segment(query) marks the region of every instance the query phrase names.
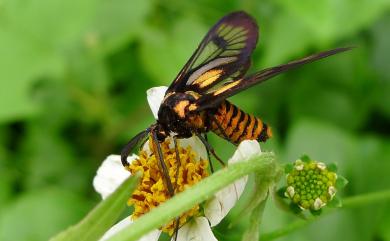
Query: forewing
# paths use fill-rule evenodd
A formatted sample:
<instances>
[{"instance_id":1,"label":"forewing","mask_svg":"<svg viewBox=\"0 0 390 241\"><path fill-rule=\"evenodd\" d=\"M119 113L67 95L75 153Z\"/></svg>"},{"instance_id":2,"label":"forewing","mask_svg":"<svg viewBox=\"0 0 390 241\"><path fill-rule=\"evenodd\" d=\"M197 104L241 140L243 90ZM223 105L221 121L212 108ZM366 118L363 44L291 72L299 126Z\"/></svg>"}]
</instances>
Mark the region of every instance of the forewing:
<instances>
[{"instance_id":1,"label":"forewing","mask_svg":"<svg viewBox=\"0 0 390 241\"><path fill-rule=\"evenodd\" d=\"M244 12L239 11L227 15L218 21L209 31L193 54L168 89L167 93L191 90L202 93L224 80L231 81L242 77L248 69L250 62L250 56L257 43L258 35L258 28L253 18Z\"/></svg>"},{"instance_id":2,"label":"forewing","mask_svg":"<svg viewBox=\"0 0 390 241\"><path fill-rule=\"evenodd\" d=\"M236 94L254 85L262 82L284 72L296 67L328 57L332 55L346 51L352 49L350 46L345 48L339 48L326 51L311 55L304 58L293 61L286 64L281 65L274 67L268 68L261 71L255 73L247 77L239 79L235 81L226 84L215 90L200 97L192 108L194 111L198 111L213 107L219 104L223 100Z\"/></svg>"}]
</instances>

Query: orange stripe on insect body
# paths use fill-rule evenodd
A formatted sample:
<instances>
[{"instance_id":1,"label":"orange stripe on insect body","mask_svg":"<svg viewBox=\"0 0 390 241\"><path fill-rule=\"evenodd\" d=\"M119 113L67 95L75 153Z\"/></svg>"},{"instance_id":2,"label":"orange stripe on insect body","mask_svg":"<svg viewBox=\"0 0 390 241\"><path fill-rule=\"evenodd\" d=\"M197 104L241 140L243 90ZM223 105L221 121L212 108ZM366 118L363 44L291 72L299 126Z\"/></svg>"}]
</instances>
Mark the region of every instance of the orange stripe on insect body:
<instances>
[{"instance_id":1,"label":"orange stripe on insect body","mask_svg":"<svg viewBox=\"0 0 390 241\"><path fill-rule=\"evenodd\" d=\"M256 118L257 126L255 130L254 131L253 137L256 138L259 136L260 136L260 134L263 128L263 122L258 118Z\"/></svg>"},{"instance_id":2,"label":"orange stripe on insect body","mask_svg":"<svg viewBox=\"0 0 390 241\"><path fill-rule=\"evenodd\" d=\"M242 111L235 107L233 107L237 109L237 113L236 116L235 116L231 119L230 124L227 128L225 132L226 132L226 134L230 137L233 133L233 132L237 126L240 118L242 114Z\"/></svg>"},{"instance_id":3,"label":"orange stripe on insect body","mask_svg":"<svg viewBox=\"0 0 390 241\"><path fill-rule=\"evenodd\" d=\"M246 130L245 129L245 134L246 134L244 138L247 139L251 139L252 137L253 129L255 125L256 119L253 115L250 115L250 124Z\"/></svg>"},{"instance_id":4,"label":"orange stripe on insect body","mask_svg":"<svg viewBox=\"0 0 390 241\"><path fill-rule=\"evenodd\" d=\"M241 111L244 116L244 120L240 121L238 124L238 125L234 131L233 136L231 138L234 142L238 142L237 141L242 134L245 130L245 128L249 118L248 114L245 113Z\"/></svg>"}]
</instances>

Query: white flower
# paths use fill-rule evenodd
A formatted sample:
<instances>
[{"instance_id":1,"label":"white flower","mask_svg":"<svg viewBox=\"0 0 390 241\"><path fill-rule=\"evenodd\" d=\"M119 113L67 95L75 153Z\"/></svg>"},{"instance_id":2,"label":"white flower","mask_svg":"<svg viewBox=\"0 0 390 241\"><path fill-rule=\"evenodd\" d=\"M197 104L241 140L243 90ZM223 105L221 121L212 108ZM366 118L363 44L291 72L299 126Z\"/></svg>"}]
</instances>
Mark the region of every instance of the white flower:
<instances>
[{"instance_id":1,"label":"white flower","mask_svg":"<svg viewBox=\"0 0 390 241\"><path fill-rule=\"evenodd\" d=\"M211 228L219 223L228 213L235 204L241 195L245 187L247 180L247 175L216 193L213 197L205 203L204 209L205 217L197 217L190 220L182 227L178 230L178 241L192 240L207 241L217 240L213 234ZM124 169L121 163L119 155L109 155L103 162L99 168L93 182L95 190L100 193L103 199L113 192L131 173ZM260 153L260 147L257 141L244 141L238 147L234 154L228 162L229 164L247 160L253 155ZM158 109L164 97L167 87L155 87L147 91L148 102L155 118L157 118ZM178 144L184 147L189 146L199 155L197 158L207 159L207 153L205 148L201 141L195 137L185 139L180 139ZM115 225L105 233L101 240L107 239L126 227L132 224L131 217L127 217ZM139 239L142 241L157 241L161 233L161 230L155 230ZM137 155L132 155L127 159L130 164L136 159ZM150 152L147 142L143 149Z\"/></svg>"}]
</instances>

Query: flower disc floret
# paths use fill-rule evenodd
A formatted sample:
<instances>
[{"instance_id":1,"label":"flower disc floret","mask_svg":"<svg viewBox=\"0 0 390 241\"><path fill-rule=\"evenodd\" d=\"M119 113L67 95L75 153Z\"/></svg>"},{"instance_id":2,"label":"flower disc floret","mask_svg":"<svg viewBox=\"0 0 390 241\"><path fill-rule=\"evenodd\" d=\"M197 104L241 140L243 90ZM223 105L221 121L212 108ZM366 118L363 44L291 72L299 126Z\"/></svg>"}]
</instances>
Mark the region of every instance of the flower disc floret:
<instances>
[{"instance_id":1,"label":"flower disc floret","mask_svg":"<svg viewBox=\"0 0 390 241\"><path fill-rule=\"evenodd\" d=\"M327 167L324 163L311 160L305 162L299 159L300 160L295 161L293 168L287 175L287 186L285 194L288 197L297 205L302 209L319 210L329 202L334 196L336 192L335 186L337 177L336 173L329 171Z\"/></svg>"},{"instance_id":2,"label":"flower disc floret","mask_svg":"<svg viewBox=\"0 0 390 241\"><path fill-rule=\"evenodd\" d=\"M154 153L156 152L149 153L143 150L139 152L139 157L129 165L128 170L133 174L140 170L143 173L139 185L127 203L134 206L134 212L132 216L133 221L170 198L171 196L166 185L163 173L161 170L158 158ZM190 146L184 148L179 145L178 150L180 158L180 164L177 163L176 153L175 148L171 146L171 142L168 137L164 142L160 144L163 154L165 163L168 169L170 179L176 193L184 191L187 188L197 183L208 176L208 161L197 158L195 153ZM192 208L180 216L179 221L179 226L185 224L189 218L199 215L199 204ZM175 225L175 220L172 220L161 229L171 235L174 231ZM154 150L152 144L149 144L150 150ZM150 139L149 143L153 143Z\"/></svg>"}]
</instances>

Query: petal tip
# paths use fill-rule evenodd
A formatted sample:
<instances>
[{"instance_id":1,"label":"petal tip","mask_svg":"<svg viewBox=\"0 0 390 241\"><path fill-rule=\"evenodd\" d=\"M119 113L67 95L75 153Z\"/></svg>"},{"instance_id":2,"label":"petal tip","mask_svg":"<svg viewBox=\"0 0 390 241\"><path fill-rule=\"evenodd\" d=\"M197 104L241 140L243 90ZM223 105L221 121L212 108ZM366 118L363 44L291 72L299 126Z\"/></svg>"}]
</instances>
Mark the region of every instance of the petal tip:
<instances>
[{"instance_id":1,"label":"petal tip","mask_svg":"<svg viewBox=\"0 0 390 241\"><path fill-rule=\"evenodd\" d=\"M162 86L158 86L160 87L154 87L147 90L147 99L150 107L153 114L156 119L158 118L158 111L162 101L168 88L169 87Z\"/></svg>"}]
</instances>

